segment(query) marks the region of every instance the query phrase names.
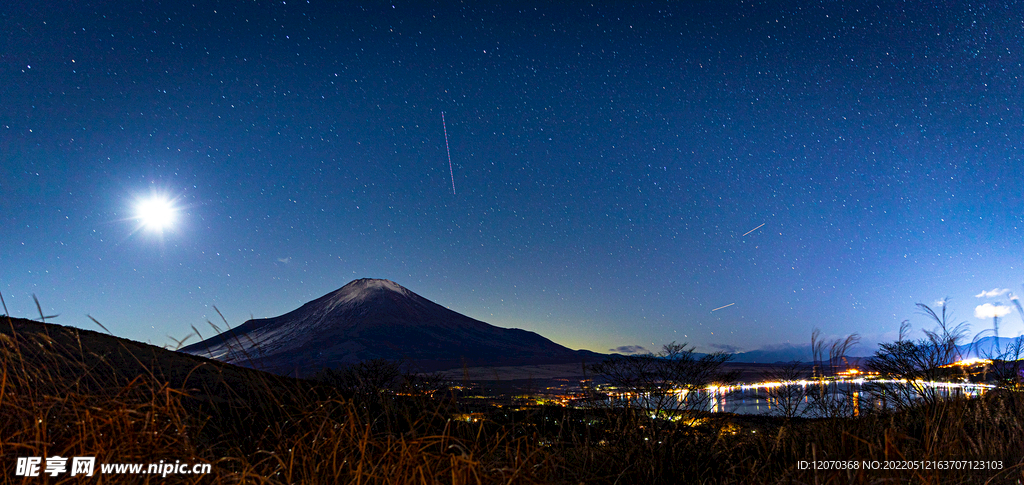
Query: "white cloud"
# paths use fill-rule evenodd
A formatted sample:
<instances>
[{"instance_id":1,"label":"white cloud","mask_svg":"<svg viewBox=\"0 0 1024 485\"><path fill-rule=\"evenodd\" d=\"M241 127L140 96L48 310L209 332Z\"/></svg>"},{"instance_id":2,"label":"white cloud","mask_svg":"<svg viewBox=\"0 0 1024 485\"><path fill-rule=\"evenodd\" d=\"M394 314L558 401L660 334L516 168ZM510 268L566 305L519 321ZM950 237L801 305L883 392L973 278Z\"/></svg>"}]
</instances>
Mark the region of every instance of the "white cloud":
<instances>
[{"instance_id":1,"label":"white cloud","mask_svg":"<svg viewBox=\"0 0 1024 485\"><path fill-rule=\"evenodd\" d=\"M278 258L277 261L286 264L290 262L292 258L291 257L287 257L285 258Z\"/></svg>"},{"instance_id":2,"label":"white cloud","mask_svg":"<svg viewBox=\"0 0 1024 485\"><path fill-rule=\"evenodd\" d=\"M988 291L983 291L975 296L976 298L980 298L984 297L989 298L1000 296L1011 291L1008 289L1003 289L995 288Z\"/></svg>"},{"instance_id":3,"label":"white cloud","mask_svg":"<svg viewBox=\"0 0 1024 485\"><path fill-rule=\"evenodd\" d=\"M979 319L987 319L995 317L1001 317L1010 313L1012 309L1008 306L998 305L994 305L990 303L986 303L975 308L975 317Z\"/></svg>"}]
</instances>

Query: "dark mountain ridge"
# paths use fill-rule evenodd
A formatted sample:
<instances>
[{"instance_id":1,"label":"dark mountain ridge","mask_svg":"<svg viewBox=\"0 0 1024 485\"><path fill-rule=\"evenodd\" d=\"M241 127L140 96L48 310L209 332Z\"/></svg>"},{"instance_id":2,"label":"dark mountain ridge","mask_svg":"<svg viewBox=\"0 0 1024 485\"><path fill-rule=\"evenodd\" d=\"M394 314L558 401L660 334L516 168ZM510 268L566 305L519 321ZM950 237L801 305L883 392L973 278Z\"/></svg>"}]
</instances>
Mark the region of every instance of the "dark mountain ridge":
<instances>
[{"instance_id":1,"label":"dark mountain ridge","mask_svg":"<svg viewBox=\"0 0 1024 485\"><path fill-rule=\"evenodd\" d=\"M402 361L415 371L445 370L465 366L500 366L534 364L596 362L605 356L589 351L573 351L533 332L497 327L447 309L389 280L359 279L281 316L270 318L249 320L240 326L203 341L184 347L180 351L286 375L308 376L324 368L333 368L369 359L382 359Z\"/></svg>"}]
</instances>

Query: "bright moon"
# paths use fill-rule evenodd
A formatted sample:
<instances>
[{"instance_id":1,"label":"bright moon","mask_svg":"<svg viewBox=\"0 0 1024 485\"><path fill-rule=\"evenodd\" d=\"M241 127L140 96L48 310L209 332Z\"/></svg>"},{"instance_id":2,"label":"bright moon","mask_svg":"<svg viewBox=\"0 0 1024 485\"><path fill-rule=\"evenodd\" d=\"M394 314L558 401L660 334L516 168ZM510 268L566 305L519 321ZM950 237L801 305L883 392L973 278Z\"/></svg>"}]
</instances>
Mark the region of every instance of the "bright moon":
<instances>
[{"instance_id":1,"label":"bright moon","mask_svg":"<svg viewBox=\"0 0 1024 485\"><path fill-rule=\"evenodd\" d=\"M137 212L137 217L141 222L142 226L148 229L156 231L161 231L165 228L169 227L174 222L176 209L172 204L172 202L162 197L155 196L149 199L140 201L136 208Z\"/></svg>"}]
</instances>

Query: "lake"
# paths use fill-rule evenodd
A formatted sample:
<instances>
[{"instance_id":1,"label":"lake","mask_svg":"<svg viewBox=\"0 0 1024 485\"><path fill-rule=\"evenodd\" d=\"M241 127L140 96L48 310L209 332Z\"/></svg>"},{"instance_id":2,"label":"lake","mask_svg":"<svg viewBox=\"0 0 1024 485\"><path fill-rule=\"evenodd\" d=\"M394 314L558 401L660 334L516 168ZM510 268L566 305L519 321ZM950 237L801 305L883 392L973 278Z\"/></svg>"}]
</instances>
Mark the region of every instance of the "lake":
<instances>
[{"instance_id":1,"label":"lake","mask_svg":"<svg viewBox=\"0 0 1024 485\"><path fill-rule=\"evenodd\" d=\"M662 408L675 408L681 400L690 400L692 406L714 412L723 412L743 414L786 414L783 410L787 401L791 409L795 409L795 415L805 414L811 404L814 394L820 395L822 384L810 381L799 381L790 383L759 383L718 388L690 393L680 392ZM869 405L880 409L884 404L874 390L868 388L872 384L876 390L879 385L891 386L902 385L900 381L882 380L866 381L862 379L841 381L826 382L826 392L837 399L844 401L855 416ZM991 389L990 385L970 383L937 383L922 383L927 392L933 392L940 397L963 396L976 397ZM632 396L628 397L612 396L608 401L613 405L621 405L627 402L652 402L647 396ZM772 399L771 393L778 395L785 390L789 399ZM654 403L647 406L654 407Z\"/></svg>"}]
</instances>

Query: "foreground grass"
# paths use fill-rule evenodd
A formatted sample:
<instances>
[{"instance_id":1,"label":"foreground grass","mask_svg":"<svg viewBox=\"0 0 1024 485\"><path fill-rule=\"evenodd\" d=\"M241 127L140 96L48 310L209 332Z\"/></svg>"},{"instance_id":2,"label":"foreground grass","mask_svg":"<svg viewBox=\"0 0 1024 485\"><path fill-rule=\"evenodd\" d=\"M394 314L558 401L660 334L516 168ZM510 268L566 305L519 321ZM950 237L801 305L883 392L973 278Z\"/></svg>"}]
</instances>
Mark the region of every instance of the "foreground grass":
<instances>
[{"instance_id":1,"label":"foreground grass","mask_svg":"<svg viewBox=\"0 0 1024 485\"><path fill-rule=\"evenodd\" d=\"M1024 398L1019 392L997 391L975 400L953 400L896 414L872 414L860 417L810 420L725 415L709 416L695 427L655 420L623 410L541 407L523 410L492 409L477 424L451 419L460 409L451 399L386 396L356 398L317 383L278 377L82 330L7 318L0 320L0 448L4 483L22 483L14 474L16 457L95 456L97 463L211 463L210 475L133 476L100 474L81 480L93 483L371 483L375 484L624 483L1017 483L1024 478ZM848 463L963 460L1001 462L1001 469L863 470L802 470L798 462L838 460ZM67 474L28 479L24 482L53 483L72 481Z\"/></svg>"},{"instance_id":2,"label":"foreground grass","mask_svg":"<svg viewBox=\"0 0 1024 485\"><path fill-rule=\"evenodd\" d=\"M236 482L251 483L499 483L514 479L529 483L547 482L542 461L545 457L526 445L527 437L512 438L508 433L481 432L482 428L447 421L441 404L421 402L358 403L334 390L311 382L282 378L80 330L10 318L0 326L0 456L4 456L4 483L22 480L14 475L16 457L95 456L97 463L154 463L159 462L212 463L211 476L132 477L96 475L90 481L120 483L126 480L183 483ZM52 480L67 479L66 473Z\"/></svg>"}]
</instances>

